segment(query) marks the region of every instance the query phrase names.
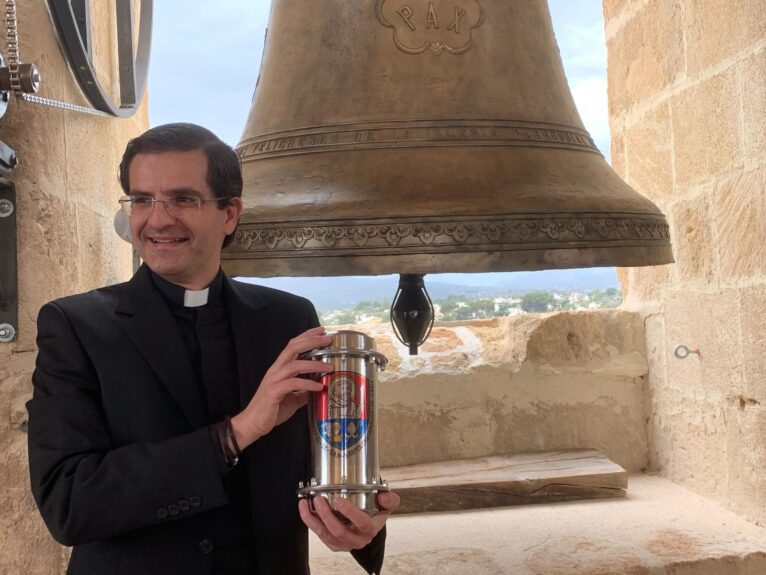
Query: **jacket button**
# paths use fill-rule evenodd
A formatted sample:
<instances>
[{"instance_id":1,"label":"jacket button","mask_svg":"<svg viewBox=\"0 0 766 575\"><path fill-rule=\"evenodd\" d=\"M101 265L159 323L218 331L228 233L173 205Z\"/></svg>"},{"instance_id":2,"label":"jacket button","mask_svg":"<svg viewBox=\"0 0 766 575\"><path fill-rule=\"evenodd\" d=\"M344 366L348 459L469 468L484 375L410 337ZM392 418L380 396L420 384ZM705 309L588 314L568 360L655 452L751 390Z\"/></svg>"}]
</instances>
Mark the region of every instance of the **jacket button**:
<instances>
[{"instance_id":1,"label":"jacket button","mask_svg":"<svg viewBox=\"0 0 766 575\"><path fill-rule=\"evenodd\" d=\"M192 496L189 498L189 502L192 507L198 507L201 505L202 501L200 497L196 496Z\"/></svg>"},{"instance_id":2,"label":"jacket button","mask_svg":"<svg viewBox=\"0 0 766 575\"><path fill-rule=\"evenodd\" d=\"M190 503L187 499L183 499L179 501L178 505L182 512L183 511L188 511L190 507Z\"/></svg>"},{"instance_id":3,"label":"jacket button","mask_svg":"<svg viewBox=\"0 0 766 575\"><path fill-rule=\"evenodd\" d=\"M163 519L167 518L168 514L168 510L165 508L159 508L157 509L156 510L156 515L159 519Z\"/></svg>"},{"instance_id":4,"label":"jacket button","mask_svg":"<svg viewBox=\"0 0 766 575\"><path fill-rule=\"evenodd\" d=\"M168 506L168 513L173 516L178 515L179 511L179 509L178 505L172 504Z\"/></svg>"},{"instance_id":5,"label":"jacket button","mask_svg":"<svg viewBox=\"0 0 766 575\"><path fill-rule=\"evenodd\" d=\"M213 551L214 547L213 542L207 539L203 540L199 543L199 548L201 552L205 554L209 554Z\"/></svg>"}]
</instances>

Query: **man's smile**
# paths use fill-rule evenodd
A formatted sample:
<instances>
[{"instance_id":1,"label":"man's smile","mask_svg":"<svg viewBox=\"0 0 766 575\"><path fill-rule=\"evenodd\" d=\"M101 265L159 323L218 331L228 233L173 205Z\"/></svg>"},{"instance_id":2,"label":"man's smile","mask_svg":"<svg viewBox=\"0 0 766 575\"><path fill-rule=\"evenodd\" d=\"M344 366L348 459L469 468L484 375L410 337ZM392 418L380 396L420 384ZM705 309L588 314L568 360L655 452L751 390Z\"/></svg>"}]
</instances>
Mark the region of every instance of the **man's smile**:
<instances>
[{"instance_id":1,"label":"man's smile","mask_svg":"<svg viewBox=\"0 0 766 575\"><path fill-rule=\"evenodd\" d=\"M159 237L148 237L147 239L154 244L160 244L165 245L182 243L187 241L190 239L186 237L173 237L169 238Z\"/></svg>"}]
</instances>

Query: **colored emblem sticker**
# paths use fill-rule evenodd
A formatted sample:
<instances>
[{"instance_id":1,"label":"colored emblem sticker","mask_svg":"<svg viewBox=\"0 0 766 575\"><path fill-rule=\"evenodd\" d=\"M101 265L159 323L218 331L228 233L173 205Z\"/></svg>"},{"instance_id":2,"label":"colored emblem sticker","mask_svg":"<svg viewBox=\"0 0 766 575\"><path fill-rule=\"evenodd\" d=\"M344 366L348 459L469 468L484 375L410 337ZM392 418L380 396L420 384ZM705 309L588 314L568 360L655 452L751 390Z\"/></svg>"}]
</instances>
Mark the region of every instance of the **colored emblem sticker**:
<instances>
[{"instance_id":1,"label":"colored emblem sticker","mask_svg":"<svg viewBox=\"0 0 766 575\"><path fill-rule=\"evenodd\" d=\"M328 445L340 450L346 450L353 447L360 442L365 435L368 427L369 399L369 384L367 378L355 372L341 371L325 375L321 379L326 388L320 393L315 405L315 419L316 431Z\"/></svg>"}]
</instances>

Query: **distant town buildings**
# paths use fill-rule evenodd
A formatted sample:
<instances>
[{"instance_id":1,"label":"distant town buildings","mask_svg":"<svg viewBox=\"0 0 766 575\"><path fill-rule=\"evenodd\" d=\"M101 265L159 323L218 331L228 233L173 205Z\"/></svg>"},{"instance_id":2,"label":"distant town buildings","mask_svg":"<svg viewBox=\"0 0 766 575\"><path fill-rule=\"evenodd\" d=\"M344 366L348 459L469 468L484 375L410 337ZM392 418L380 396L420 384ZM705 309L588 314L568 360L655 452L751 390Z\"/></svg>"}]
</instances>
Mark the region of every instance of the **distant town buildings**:
<instances>
[{"instance_id":1,"label":"distant town buildings","mask_svg":"<svg viewBox=\"0 0 766 575\"><path fill-rule=\"evenodd\" d=\"M583 311L606 308L617 308L622 302L622 293L616 288L609 288L605 290L591 290L578 292L558 291L530 291L520 294L499 295L494 297L478 297L455 295L433 302L437 321L460 321L510 316L526 313L541 313L559 311ZM325 325L346 325L360 323L389 322L390 302L382 301L375 302L361 301L350 309L331 310L321 312L322 320Z\"/></svg>"}]
</instances>

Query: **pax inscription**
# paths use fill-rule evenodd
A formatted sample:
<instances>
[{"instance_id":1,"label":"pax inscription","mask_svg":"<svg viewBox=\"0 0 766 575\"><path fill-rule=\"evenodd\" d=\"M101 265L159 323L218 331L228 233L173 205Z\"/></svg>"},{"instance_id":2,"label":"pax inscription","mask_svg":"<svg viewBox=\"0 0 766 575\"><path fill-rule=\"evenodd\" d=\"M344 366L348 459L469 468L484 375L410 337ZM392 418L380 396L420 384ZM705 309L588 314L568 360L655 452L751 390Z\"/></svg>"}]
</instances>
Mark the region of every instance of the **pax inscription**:
<instances>
[{"instance_id":1,"label":"pax inscription","mask_svg":"<svg viewBox=\"0 0 766 575\"><path fill-rule=\"evenodd\" d=\"M415 55L428 51L437 55L446 52L458 54L468 51L472 43L472 31L481 25L483 18L481 7L476 0L378 0L376 10L378 20L385 26L393 29L393 37L395 45L404 52Z\"/></svg>"}]
</instances>

